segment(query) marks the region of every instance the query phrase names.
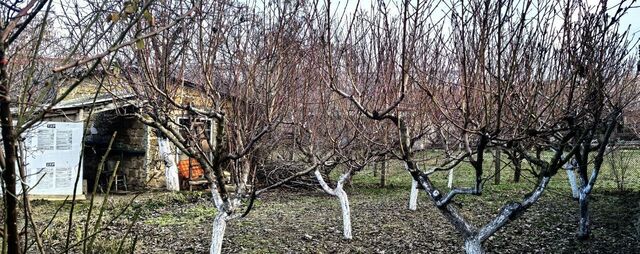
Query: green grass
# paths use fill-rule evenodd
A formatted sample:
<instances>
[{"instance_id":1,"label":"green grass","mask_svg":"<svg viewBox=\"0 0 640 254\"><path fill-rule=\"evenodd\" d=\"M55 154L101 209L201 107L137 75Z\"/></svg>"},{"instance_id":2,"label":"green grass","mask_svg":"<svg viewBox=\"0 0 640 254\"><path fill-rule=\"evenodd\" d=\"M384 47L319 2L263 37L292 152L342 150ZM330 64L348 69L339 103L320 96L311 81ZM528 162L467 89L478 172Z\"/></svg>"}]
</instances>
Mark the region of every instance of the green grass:
<instances>
[{"instance_id":1,"label":"green grass","mask_svg":"<svg viewBox=\"0 0 640 254\"><path fill-rule=\"evenodd\" d=\"M155 225L163 227L173 225L188 225L200 223L207 221L212 220L216 213L216 209L212 205L206 204L200 204L193 207L187 209L177 213L164 213L157 217L151 217L143 222L150 225Z\"/></svg>"},{"instance_id":2,"label":"green grass","mask_svg":"<svg viewBox=\"0 0 640 254\"><path fill-rule=\"evenodd\" d=\"M372 194L391 194L398 188L403 189L410 188L411 182L411 176L404 168L401 162L397 161L388 161L387 188L379 188L380 178L373 175L373 166L369 166L355 175L352 180L352 186L357 187L358 191L368 192ZM513 182L513 168L505 163L507 159L504 154L502 159L501 182L496 185L493 178L494 173L493 156L486 152L485 156L483 177L485 181L484 192L501 191L511 192L523 189L530 189L535 186L537 179L531 172L531 167L526 161L522 161L522 175L519 183ZM626 151L626 153L632 153L627 174L626 188L631 191L640 189L640 150ZM475 180L475 171L468 162L463 162L454 169L454 186L461 187L473 187ZM616 182L610 164L606 158L596 184L596 189L603 191L616 191ZM566 171L561 169L552 179L549 186L550 191L565 191L570 190ZM435 186L441 189L447 189L448 172L437 172L430 176ZM419 164L420 168L424 170L430 166L434 166L437 161L437 152L430 151L420 155L419 158L435 158ZM337 179L338 174L332 172L331 179ZM552 153L545 153L543 157L549 159Z\"/></svg>"},{"instance_id":3,"label":"green grass","mask_svg":"<svg viewBox=\"0 0 640 254\"><path fill-rule=\"evenodd\" d=\"M352 251L375 252L377 241L386 241L381 250L398 250L397 240L408 241L434 252L443 251L435 246L442 244L450 252L460 251L456 235L446 223L441 223L442 218L423 192L419 193L418 212L410 212L405 209L412 178L399 161L390 161L388 165L387 184L385 188L379 188L379 176L373 176L373 167L369 166L353 176L352 181L345 186L352 208L356 240L349 242L340 241L340 206L336 198L319 191L307 191L291 192L284 190L276 190L255 201L254 209L246 218L230 222L228 242L224 245L228 252L252 253L283 252L308 252L318 249L324 252L330 252L347 246ZM114 253L136 209L140 209L140 220L133 228L142 239L135 251L154 254L158 249L173 253L175 244L166 244L165 236L186 246L194 246L197 241L209 233L211 223L216 212L208 192L157 192L143 194L111 228L115 228L100 234L96 249L99 253ZM514 231L501 236L497 234L496 239L504 239L493 243L503 247L495 247L498 252L511 248L516 251L526 250L527 246L515 246L507 239L509 235L526 233L533 228L538 229L526 238L538 244L557 240L559 235L571 240L575 225L577 205L570 197L570 189L565 171L561 170L552 179L542 199L516 223L505 228ZM628 219L639 212L630 209L633 198L640 189L640 151L630 151L633 159L628 174L630 193L618 193L608 163L604 164L593 195L592 210L595 222L593 230L601 237L605 234L609 238L599 238L598 244L630 234L630 229L618 230L631 224L640 226L640 222ZM536 178L528 171L529 164L523 163L521 183L512 183L513 170L507 166L502 171L502 182L496 186L490 177L493 173L492 157L487 153L484 176L486 181L482 195L460 195L455 198L456 205L460 207L460 211L476 225L482 225L508 201L519 201L535 187ZM58 244L64 241L69 209L68 203L42 237L47 241ZM458 187L472 187L474 182L474 171L468 163L463 163L456 168L454 185ZM61 205L60 201L33 201L39 224L46 222L57 206ZM105 222L126 206L132 196L111 196L108 201ZM88 207L88 201L77 202L74 218L77 226L82 226ZM447 191L447 171L431 174L433 184L443 192ZM405 239L406 234L420 235L426 232L430 237L437 237L436 245ZM571 252L589 252L596 244L590 245L561 241ZM185 252L206 251L206 245L191 249L179 249ZM332 173L327 181L332 185L339 176L338 171ZM421 168L436 164L436 159L420 163ZM425 157L436 158L437 150L420 155ZM125 248L131 244L131 235L125 244ZM305 234L312 235L312 240L304 239ZM622 246L626 240L620 240L617 246ZM102 202L102 195L95 200ZM79 234L76 228L72 234Z\"/></svg>"}]
</instances>

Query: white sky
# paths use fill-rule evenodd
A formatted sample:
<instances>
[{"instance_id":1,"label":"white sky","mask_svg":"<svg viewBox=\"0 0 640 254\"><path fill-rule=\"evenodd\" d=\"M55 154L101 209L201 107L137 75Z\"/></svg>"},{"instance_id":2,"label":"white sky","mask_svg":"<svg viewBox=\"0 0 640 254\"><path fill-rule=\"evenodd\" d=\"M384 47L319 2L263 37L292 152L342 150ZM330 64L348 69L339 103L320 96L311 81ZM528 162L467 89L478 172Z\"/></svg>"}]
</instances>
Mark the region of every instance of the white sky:
<instances>
[{"instance_id":1,"label":"white sky","mask_svg":"<svg viewBox=\"0 0 640 254\"><path fill-rule=\"evenodd\" d=\"M637 1L633 4L636 8L631 8L621 21L622 26L625 27L631 25L631 33L636 38L640 38L640 0L635 0ZM335 10L340 11L345 10L349 13L353 13L358 2L357 0L333 0L332 4ZM403 1L401 0L382 0L390 10L391 13L398 13L398 9L397 5ZM377 6L378 0L360 0L360 10L369 10L373 4ZM60 13L60 1L70 1L68 0L55 0L53 8L56 12ZM621 0L609 0L607 5L612 6L619 4ZM594 6L601 0L585 0L589 4ZM446 3L455 2L454 0L445 0L442 2ZM238 0L241 2L249 2L254 0ZM623 0L628 4L634 0ZM263 1L274 1L272 0L257 0L258 2ZM328 0L319 0L322 2L326 2ZM81 0L77 1L80 2L84 2ZM612 12L616 10L611 10ZM274 0L279 1L281 0Z\"/></svg>"},{"instance_id":2,"label":"white sky","mask_svg":"<svg viewBox=\"0 0 640 254\"><path fill-rule=\"evenodd\" d=\"M636 8L629 9L627 14L621 19L621 27L625 28L630 25L630 33L632 37L636 39L640 38L640 0L638 0L632 5ZM339 0L337 1L332 1L332 5L337 6L334 8L341 11L346 9L348 13L353 13L358 2L357 0ZM397 5L402 1L400 0L383 0L392 13L398 13ZM369 10L372 3L377 5L378 0L360 0L360 9ZM609 8L618 5L623 0L609 0L608 3ZM585 0L591 6L596 6L601 0ZM627 5L633 1L631 0L625 0L625 5ZM443 0L447 3L452 2L452 0ZM614 9L609 12L613 13L617 9Z\"/></svg>"},{"instance_id":3,"label":"white sky","mask_svg":"<svg viewBox=\"0 0 640 254\"><path fill-rule=\"evenodd\" d=\"M633 6L636 8L629 9L627 14L621 19L621 28L625 28L630 25L630 38L635 40L640 39L640 0L608 0L608 6L614 6L623 1L628 4L634 1ZM331 1L334 11L339 12L345 11L348 13L352 13L356 11L355 7L359 0L333 0ZM392 14L397 14L399 9L397 5L402 3L402 0L382 0L385 4ZM360 0L360 10L370 10L372 5L377 5L379 0ZM53 7L54 12L61 13L60 4L62 2L74 2L83 3L85 0L54 0ZM241 2L257 2L284 1L282 0L237 0ZM589 5L594 6L598 4L601 0L585 0ZM440 4L443 6L452 2L458 2L455 0L443 0ZM319 0L321 5L329 0ZM435 15L442 14L442 12L438 13L436 11ZM560 1L568 1L566 0L557 0ZM414 2L418 0L410 0ZM615 12L614 8L611 12Z\"/></svg>"}]
</instances>

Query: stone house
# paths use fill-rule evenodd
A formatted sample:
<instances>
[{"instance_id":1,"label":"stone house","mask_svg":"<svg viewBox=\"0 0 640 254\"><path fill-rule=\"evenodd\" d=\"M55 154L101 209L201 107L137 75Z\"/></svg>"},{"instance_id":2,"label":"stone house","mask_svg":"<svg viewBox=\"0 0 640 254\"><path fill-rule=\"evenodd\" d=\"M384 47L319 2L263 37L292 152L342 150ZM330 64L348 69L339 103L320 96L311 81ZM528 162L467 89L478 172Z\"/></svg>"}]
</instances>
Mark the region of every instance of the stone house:
<instances>
[{"instance_id":1,"label":"stone house","mask_svg":"<svg viewBox=\"0 0 640 254\"><path fill-rule=\"evenodd\" d=\"M120 162L118 169L121 181L125 183L128 190L154 189L164 188L165 184L164 162L159 153L158 140L155 129L145 125L134 116L136 107L130 103L134 98L133 94L118 86L105 87L104 83L102 89L107 90L97 94L99 77L92 77L74 90L62 101L55 106L50 114L46 115L46 121L76 122L84 122L90 117L88 125L85 130L83 162L83 177L87 182L88 188L91 189L96 183L96 176L101 159L107 151L112 135L116 133L111 149L106 159L104 171L111 171L115 167L116 161ZM103 185L106 178L104 173L100 180ZM189 97L193 97L193 93L190 93ZM176 118L181 117L177 113ZM176 154L176 163L178 158ZM60 91L64 91L63 87Z\"/></svg>"}]
</instances>

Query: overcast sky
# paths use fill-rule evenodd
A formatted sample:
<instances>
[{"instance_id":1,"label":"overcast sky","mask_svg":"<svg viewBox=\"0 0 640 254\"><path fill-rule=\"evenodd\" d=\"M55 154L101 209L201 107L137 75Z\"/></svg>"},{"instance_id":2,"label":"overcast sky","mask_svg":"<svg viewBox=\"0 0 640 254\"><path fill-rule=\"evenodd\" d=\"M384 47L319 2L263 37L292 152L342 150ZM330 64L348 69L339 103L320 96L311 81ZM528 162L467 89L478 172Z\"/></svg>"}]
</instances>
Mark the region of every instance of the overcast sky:
<instances>
[{"instance_id":1,"label":"overcast sky","mask_svg":"<svg viewBox=\"0 0 640 254\"><path fill-rule=\"evenodd\" d=\"M630 25L630 37L635 40L640 39L640 0L638 0L633 4L634 8L628 10L628 13L621 19L621 28L625 28ZM348 13L352 13L356 11L357 0L332 0L332 6L334 6L333 10L339 12L345 11ZM391 13L398 13L398 4L402 2L402 0L382 0L387 6ZM360 0L360 10L370 10L373 3L376 6L379 0ZM54 11L59 14L61 13L60 4L62 2L74 2L74 0L54 0ZM241 2L251 2L258 3L258 8L263 2L278 1L283 1L281 0L237 0ZM617 6L622 0L608 0L608 6ZM586 2L592 6L595 6L601 0L586 0ZM457 2L455 0L443 0L443 3ZM443 15L442 12L437 12L433 15ZM322 4L329 0L319 0ZM633 0L625 0L626 5ZM612 8L611 12L615 12L615 8ZM520 2L525 0L516 1L521 4ZM568 1L566 0L557 0L560 1ZM82 0L78 2L83 2Z\"/></svg>"},{"instance_id":2,"label":"overcast sky","mask_svg":"<svg viewBox=\"0 0 640 254\"><path fill-rule=\"evenodd\" d=\"M638 0L633 4L635 8L630 9L620 22L624 27L631 25L631 34L634 34L636 39L640 37L640 0ZM358 2L357 0L332 0L332 4L336 8L333 10L340 11L345 10L350 13L353 13ZM397 4L403 2L400 0L382 0L392 12L398 13ZM372 4L377 4L379 0L360 0L360 9L367 10L371 8ZM68 0L55 0L54 5L54 10L59 13L60 9L59 3L63 1L68 3ZM620 3L623 0L608 0L608 6L614 6ZM601 0L586 0L590 5L594 6ZM272 0L237 0L241 2L250 2L255 1L259 2L264 1L274 1ZM456 2L453 0L444 0L445 3ZM633 0L625 0L625 2L629 3ZM328 0L319 0L322 2L326 2ZM610 11L615 12L615 9ZM279 1L281 0L274 0Z\"/></svg>"},{"instance_id":3,"label":"overcast sky","mask_svg":"<svg viewBox=\"0 0 640 254\"><path fill-rule=\"evenodd\" d=\"M627 14L623 18L621 21L621 27L625 28L630 25L630 32L635 39L640 38L640 0L632 5L636 8L629 9ZM355 9L358 2L357 0L342 0L338 1L332 1L332 5L337 6L336 9L339 9L340 11L345 10L345 5L347 11L352 13ZM383 0L387 6L393 12L399 12L395 2L402 2L397 0ZM360 9L369 9L373 2L377 4L378 0L360 0ZM608 0L608 6L611 7L620 4L621 0ZM596 6L600 0L586 0L587 3L592 6ZM626 5L632 2L629 0L625 0ZM448 3L453 1L451 0L445 0ZM611 12L615 12L615 8Z\"/></svg>"}]
</instances>

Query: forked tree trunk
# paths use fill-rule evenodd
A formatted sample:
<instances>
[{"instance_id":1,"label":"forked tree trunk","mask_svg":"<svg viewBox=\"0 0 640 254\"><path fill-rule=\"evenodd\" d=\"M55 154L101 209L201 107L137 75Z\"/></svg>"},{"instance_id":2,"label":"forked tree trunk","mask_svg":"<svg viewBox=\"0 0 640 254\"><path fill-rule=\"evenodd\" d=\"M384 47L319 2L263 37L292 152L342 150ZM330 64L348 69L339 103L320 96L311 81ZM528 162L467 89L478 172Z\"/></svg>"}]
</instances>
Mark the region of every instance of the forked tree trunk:
<instances>
[{"instance_id":1,"label":"forked tree trunk","mask_svg":"<svg viewBox=\"0 0 640 254\"><path fill-rule=\"evenodd\" d=\"M590 238L590 220L588 203L590 194L594 187L600 172L604 156L607 150L607 145L617 124L614 117L614 121L611 121L608 126L597 153L593 160L593 169L589 178L587 178L587 165L579 165L577 169L579 173L581 181L581 185L578 191L579 209L580 207L580 217L577 236L578 239L583 240ZM584 152L585 154L589 152L590 145L585 147ZM617 112L615 116L616 118L619 116Z\"/></svg>"},{"instance_id":2,"label":"forked tree trunk","mask_svg":"<svg viewBox=\"0 0 640 254\"><path fill-rule=\"evenodd\" d=\"M323 178L319 170L316 169L314 173L323 190L330 195L335 196L338 198L341 205L343 225L343 233L344 239L351 240L352 238L351 221L350 216L351 218L349 203L347 194L343 188L344 183L350 176L350 172L342 174L337 184L335 189L330 188Z\"/></svg>"},{"instance_id":3,"label":"forked tree trunk","mask_svg":"<svg viewBox=\"0 0 640 254\"><path fill-rule=\"evenodd\" d=\"M578 196L579 210L580 216L578 228L577 237L580 240L586 240L590 238L590 223L589 208L588 204L590 195L600 171L599 169L602 162L601 159L596 158L596 166L588 180L581 175L581 185L578 190Z\"/></svg>"},{"instance_id":4,"label":"forked tree trunk","mask_svg":"<svg viewBox=\"0 0 640 254\"><path fill-rule=\"evenodd\" d=\"M418 188L418 183L416 180L412 180L411 190L409 200L408 208L413 211L417 210L417 206Z\"/></svg>"},{"instance_id":5,"label":"forked tree trunk","mask_svg":"<svg viewBox=\"0 0 640 254\"><path fill-rule=\"evenodd\" d=\"M481 228L476 229L449 203L443 204L439 204L442 199L437 190L433 186L428 177L421 172L416 170L411 173L431 199L435 202L439 210L459 232L465 235L464 240L464 244L465 252L472 254L484 253L482 243L501 228L513 220L512 219L525 211L538 200L549 183L550 177L546 176L540 179L535 190L528 195L520 202L511 202L504 205L500 210L499 214ZM408 162L405 166L411 169L415 169L414 163Z\"/></svg>"},{"instance_id":6,"label":"forked tree trunk","mask_svg":"<svg viewBox=\"0 0 640 254\"><path fill-rule=\"evenodd\" d=\"M579 218L577 234L577 240L586 240L590 238L590 223L589 208L588 204L591 191L593 187L593 184L598 175L599 170L594 168L590 180L585 177L586 172L583 171L579 172L580 178L580 185L577 189L577 196L579 207Z\"/></svg>"},{"instance_id":7,"label":"forked tree trunk","mask_svg":"<svg viewBox=\"0 0 640 254\"><path fill-rule=\"evenodd\" d=\"M223 240L226 228L227 220L228 216L224 210L219 210L215 217L213 223L211 241L210 250L210 254L221 254Z\"/></svg>"},{"instance_id":8,"label":"forked tree trunk","mask_svg":"<svg viewBox=\"0 0 640 254\"><path fill-rule=\"evenodd\" d=\"M590 177L587 177L587 163L586 156L591 148L591 145L583 145L583 160L581 164L578 160L578 167L572 167L572 169L576 169L580 178L580 187L577 187L580 216L578 228L577 237L580 240L585 240L590 238L590 221L588 201L590 194L594 187L600 172L604 156L607 150L607 145L613 131L617 125L615 121L611 121L605 133L597 153L593 159L593 168ZM615 115L616 118L619 115Z\"/></svg>"}]
</instances>

